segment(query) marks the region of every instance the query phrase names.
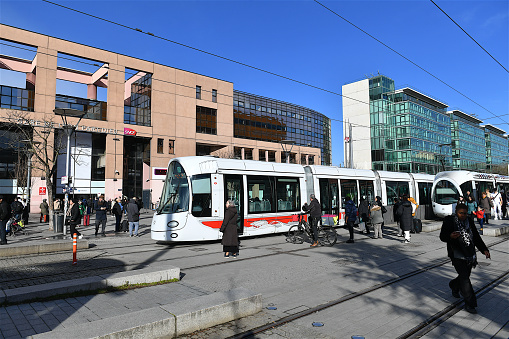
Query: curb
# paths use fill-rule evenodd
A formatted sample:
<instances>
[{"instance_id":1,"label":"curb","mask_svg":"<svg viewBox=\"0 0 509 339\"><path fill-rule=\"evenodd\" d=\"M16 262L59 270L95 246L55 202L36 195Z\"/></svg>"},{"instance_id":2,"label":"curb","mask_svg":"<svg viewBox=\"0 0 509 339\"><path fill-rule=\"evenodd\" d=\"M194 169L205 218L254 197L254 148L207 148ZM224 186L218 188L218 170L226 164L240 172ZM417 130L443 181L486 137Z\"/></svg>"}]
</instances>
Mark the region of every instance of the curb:
<instances>
[{"instance_id":1,"label":"curb","mask_svg":"<svg viewBox=\"0 0 509 339\"><path fill-rule=\"evenodd\" d=\"M494 237L501 236L501 235L509 233L509 226L495 227L488 227L484 226L483 228L482 235L486 236L490 236Z\"/></svg>"},{"instance_id":2,"label":"curb","mask_svg":"<svg viewBox=\"0 0 509 339\"><path fill-rule=\"evenodd\" d=\"M44 298L81 291L89 291L107 288L108 287L119 287L128 284L151 283L167 280L176 279L180 279L180 268L171 266L167 266L162 270L154 271L154 267L131 271L121 272L108 275L103 275L57 282L5 290L0 292L0 304L7 302L10 303L20 303L39 298Z\"/></svg>"},{"instance_id":3,"label":"curb","mask_svg":"<svg viewBox=\"0 0 509 339\"><path fill-rule=\"evenodd\" d=\"M0 249L0 257L6 257L22 255L46 253L64 251L72 251L73 244L72 240L60 240L53 242L49 243L35 244L22 244L14 246L2 246ZM77 241L77 249L89 249L89 243L87 239L82 239Z\"/></svg>"},{"instance_id":4,"label":"curb","mask_svg":"<svg viewBox=\"0 0 509 339\"><path fill-rule=\"evenodd\" d=\"M224 292L218 292L174 303L100 320L59 329L35 335L27 338L40 339L66 339L71 338L75 339L88 338L142 338L175 337L231 321L257 313L262 310L262 294L255 294L244 288L238 288Z\"/></svg>"}]
</instances>

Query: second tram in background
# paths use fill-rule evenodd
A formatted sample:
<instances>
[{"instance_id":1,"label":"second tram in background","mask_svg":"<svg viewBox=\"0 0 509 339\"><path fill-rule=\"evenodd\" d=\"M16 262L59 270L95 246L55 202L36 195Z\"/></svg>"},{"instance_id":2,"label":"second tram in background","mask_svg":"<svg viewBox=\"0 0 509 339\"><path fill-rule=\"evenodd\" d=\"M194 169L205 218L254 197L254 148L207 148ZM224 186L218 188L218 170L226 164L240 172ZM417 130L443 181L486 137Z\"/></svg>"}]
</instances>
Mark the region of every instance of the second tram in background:
<instances>
[{"instance_id":1,"label":"second tram in background","mask_svg":"<svg viewBox=\"0 0 509 339\"><path fill-rule=\"evenodd\" d=\"M476 202L479 201L481 192L485 192L487 189L491 190L496 189L499 193L502 189L506 193L509 188L509 177L497 174L481 173L466 171L448 171L438 173L435 177L432 192L432 203L434 214L441 218L453 213L453 206L458 200L460 195L465 196L467 192L471 192Z\"/></svg>"},{"instance_id":2,"label":"second tram in background","mask_svg":"<svg viewBox=\"0 0 509 339\"><path fill-rule=\"evenodd\" d=\"M287 232L293 221L293 215L301 211L302 205L309 200L310 194L315 194L322 206L322 213L339 217L339 225L343 224L344 203L346 195L350 195L358 205L362 196L372 203L378 195L387 207L386 219L392 218L392 206L395 198L405 195L412 196L423 207L418 209L423 214L431 208L431 189L434 177L430 175L349 169L335 167L264 162L259 161L224 159L207 156L174 158L170 161L158 209L153 218L151 228L151 236L154 241L195 241L220 239L222 235L219 231L223 218L226 200L234 200L239 213L238 227L241 237L265 234Z\"/></svg>"}]
</instances>

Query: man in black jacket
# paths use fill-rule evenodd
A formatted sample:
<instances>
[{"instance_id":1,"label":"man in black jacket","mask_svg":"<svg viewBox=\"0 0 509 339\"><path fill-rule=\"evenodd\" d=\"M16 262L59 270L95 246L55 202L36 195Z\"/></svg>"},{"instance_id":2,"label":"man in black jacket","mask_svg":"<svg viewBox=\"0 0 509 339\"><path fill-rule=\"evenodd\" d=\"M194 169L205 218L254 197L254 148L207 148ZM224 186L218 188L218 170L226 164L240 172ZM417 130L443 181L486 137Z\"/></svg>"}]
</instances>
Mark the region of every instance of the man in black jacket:
<instances>
[{"instance_id":1,"label":"man in black jacket","mask_svg":"<svg viewBox=\"0 0 509 339\"><path fill-rule=\"evenodd\" d=\"M97 236L98 235L99 225L102 225L102 236L106 236L105 233L106 224L107 218L106 214L107 210L107 204L105 200L103 195L101 195L97 201L96 199L94 206L94 210L96 211L95 230L95 236Z\"/></svg>"},{"instance_id":2,"label":"man in black jacket","mask_svg":"<svg viewBox=\"0 0 509 339\"><path fill-rule=\"evenodd\" d=\"M70 227L70 233L72 238L75 232L76 233L79 239L83 239L81 234L76 228L79 223L80 223L81 219L81 214L79 209L78 200L74 198L70 200L70 219L69 223Z\"/></svg>"},{"instance_id":3,"label":"man in black jacket","mask_svg":"<svg viewBox=\"0 0 509 339\"><path fill-rule=\"evenodd\" d=\"M319 221L321 217L321 208L320 204L317 199L316 199L314 194L310 194L310 203L309 205L305 204L303 209L310 215L310 224L312 229L313 237L313 241L314 241L311 247L315 247L318 246L318 231L317 226Z\"/></svg>"},{"instance_id":4,"label":"man in black jacket","mask_svg":"<svg viewBox=\"0 0 509 339\"><path fill-rule=\"evenodd\" d=\"M7 244L6 233L6 224L10 217L10 209L8 204L3 198L3 196L0 196L0 245L5 245Z\"/></svg>"},{"instance_id":5,"label":"man in black jacket","mask_svg":"<svg viewBox=\"0 0 509 339\"><path fill-rule=\"evenodd\" d=\"M472 219L467 217L468 207L463 204L457 204L455 215L448 216L444 219L440 235L440 239L447 244L447 252L459 276L448 283L452 291L452 295L458 299L462 293L465 303L465 310L470 313L476 314L477 300L469 278L472 270L477 264L477 259L475 251L475 247L487 257L485 258L490 258L490 253L479 234Z\"/></svg>"},{"instance_id":6,"label":"man in black jacket","mask_svg":"<svg viewBox=\"0 0 509 339\"><path fill-rule=\"evenodd\" d=\"M136 202L135 198L132 198L128 204L127 207L127 215L129 226L129 234L131 238L133 235L133 225L134 227L134 236L138 238L139 221L139 217L140 215L138 205Z\"/></svg>"}]
</instances>

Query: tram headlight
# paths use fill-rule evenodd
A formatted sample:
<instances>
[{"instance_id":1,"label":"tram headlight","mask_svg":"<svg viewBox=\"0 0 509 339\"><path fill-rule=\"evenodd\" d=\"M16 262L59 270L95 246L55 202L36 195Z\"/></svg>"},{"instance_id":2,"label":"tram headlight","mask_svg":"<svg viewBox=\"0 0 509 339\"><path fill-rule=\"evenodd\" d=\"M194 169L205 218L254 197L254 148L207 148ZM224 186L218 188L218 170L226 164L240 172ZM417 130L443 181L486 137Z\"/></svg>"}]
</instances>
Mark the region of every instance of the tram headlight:
<instances>
[{"instance_id":1,"label":"tram headlight","mask_svg":"<svg viewBox=\"0 0 509 339\"><path fill-rule=\"evenodd\" d=\"M178 221L174 220L170 221L167 224L168 228L174 228L178 227L179 223Z\"/></svg>"}]
</instances>

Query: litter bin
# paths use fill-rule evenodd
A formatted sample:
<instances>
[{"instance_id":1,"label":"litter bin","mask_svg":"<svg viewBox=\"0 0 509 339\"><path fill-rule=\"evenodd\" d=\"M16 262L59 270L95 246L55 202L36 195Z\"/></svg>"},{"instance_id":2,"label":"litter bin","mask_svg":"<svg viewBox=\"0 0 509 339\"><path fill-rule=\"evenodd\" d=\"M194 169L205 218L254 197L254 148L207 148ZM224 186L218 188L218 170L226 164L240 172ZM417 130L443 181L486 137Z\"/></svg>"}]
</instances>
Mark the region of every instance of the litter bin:
<instances>
[{"instance_id":1,"label":"litter bin","mask_svg":"<svg viewBox=\"0 0 509 339\"><path fill-rule=\"evenodd\" d=\"M54 216L53 223L54 233L63 233L64 221L64 214L62 213L55 213Z\"/></svg>"}]
</instances>

